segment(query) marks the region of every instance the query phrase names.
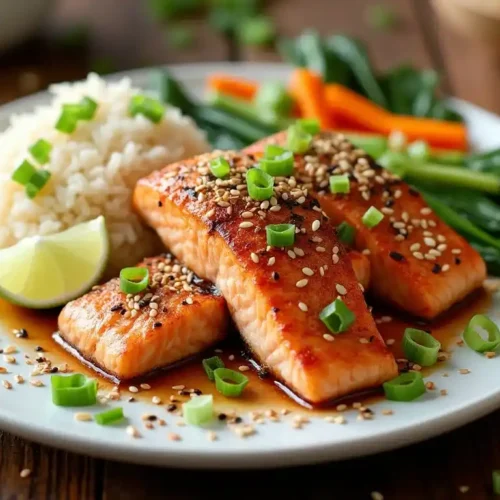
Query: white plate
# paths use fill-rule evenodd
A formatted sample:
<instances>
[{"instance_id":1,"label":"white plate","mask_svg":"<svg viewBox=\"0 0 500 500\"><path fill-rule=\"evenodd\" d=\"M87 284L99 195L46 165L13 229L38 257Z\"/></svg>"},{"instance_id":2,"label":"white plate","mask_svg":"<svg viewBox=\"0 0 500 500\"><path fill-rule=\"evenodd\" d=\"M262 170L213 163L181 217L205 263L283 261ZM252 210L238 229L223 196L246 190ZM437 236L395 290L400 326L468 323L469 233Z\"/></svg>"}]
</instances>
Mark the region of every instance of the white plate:
<instances>
[{"instance_id":1,"label":"white plate","mask_svg":"<svg viewBox=\"0 0 500 500\"><path fill-rule=\"evenodd\" d=\"M448 397L439 397L439 391L428 392L423 398L410 404L381 402L372 407L378 415L385 408L394 409L394 416L376 418L371 421L357 421L355 412L346 413L348 425L334 425L317 416L301 430L293 430L286 416L281 423L269 423L257 426L257 434L246 439L239 438L222 426L217 430L219 439L212 443L206 439L206 430L193 427L176 428L175 420L165 413L169 426L142 432L142 439L133 439L126 435L123 426L104 428L92 423L75 422L73 417L75 410L57 408L51 404L49 388L34 388L27 384L14 386L14 390L8 391L0 387L0 427L5 430L45 444L99 457L139 463L178 467L201 468L227 467L232 468L273 467L342 459L384 451L412 443L441 434L480 417L500 407L500 357L488 360L466 348L456 348L451 361L431 375L434 380L439 380L439 388L448 390ZM256 79L286 80L289 70L286 66L271 64L202 64L171 68L193 94L202 95L206 75L218 71L229 72ZM474 145L479 148L500 147L500 118L470 104L454 100L458 109L466 116ZM6 105L0 109L0 131L4 128L11 113L25 111L48 98L45 92ZM126 414L140 427L140 416L146 412L159 413L158 407L143 403L125 404ZM147 84L147 70L126 72L138 86ZM12 372L28 376L28 368L21 360L21 354L17 354L20 364L8 365ZM12 337L0 323L0 348L12 343ZM495 299L489 315L500 322L500 298ZM165 438L168 430L180 433L183 441L173 442ZM458 374L458 368L469 368L472 374L466 376ZM450 374L448 378L439 377L444 370ZM12 375L0 375L0 379L13 379ZM22 348L22 340L16 343Z\"/></svg>"}]
</instances>

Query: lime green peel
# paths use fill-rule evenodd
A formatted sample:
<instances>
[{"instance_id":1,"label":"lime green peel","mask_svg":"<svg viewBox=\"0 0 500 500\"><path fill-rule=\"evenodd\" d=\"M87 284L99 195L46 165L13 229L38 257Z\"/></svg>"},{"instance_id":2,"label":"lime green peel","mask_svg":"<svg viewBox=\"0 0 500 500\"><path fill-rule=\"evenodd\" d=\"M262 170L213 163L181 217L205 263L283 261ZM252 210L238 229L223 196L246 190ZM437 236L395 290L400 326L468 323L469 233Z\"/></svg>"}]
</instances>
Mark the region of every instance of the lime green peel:
<instances>
[{"instance_id":1,"label":"lime green peel","mask_svg":"<svg viewBox=\"0 0 500 500\"><path fill-rule=\"evenodd\" d=\"M93 220L79 224L67 230L53 235L28 237L13 246L0 251L0 297L12 303L33 309L47 309L60 306L84 294L99 281L107 265L109 254L109 240L104 217L101 216Z\"/></svg>"}]
</instances>

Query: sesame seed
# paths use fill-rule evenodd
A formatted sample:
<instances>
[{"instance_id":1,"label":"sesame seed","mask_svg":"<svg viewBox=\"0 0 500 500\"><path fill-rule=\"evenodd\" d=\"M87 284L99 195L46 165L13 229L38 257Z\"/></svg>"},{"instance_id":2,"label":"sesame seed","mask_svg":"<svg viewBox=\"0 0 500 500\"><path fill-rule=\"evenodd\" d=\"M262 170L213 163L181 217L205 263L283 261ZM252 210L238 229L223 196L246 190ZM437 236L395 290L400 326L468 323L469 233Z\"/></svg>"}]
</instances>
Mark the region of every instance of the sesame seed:
<instances>
[{"instance_id":1,"label":"sesame seed","mask_svg":"<svg viewBox=\"0 0 500 500\"><path fill-rule=\"evenodd\" d=\"M281 206L279 205L274 205L276 206L272 206L269 210L272 212L277 212L281 210Z\"/></svg>"},{"instance_id":2,"label":"sesame seed","mask_svg":"<svg viewBox=\"0 0 500 500\"><path fill-rule=\"evenodd\" d=\"M413 252L417 252L420 248L420 243L415 243L410 246L410 251Z\"/></svg>"},{"instance_id":3,"label":"sesame seed","mask_svg":"<svg viewBox=\"0 0 500 500\"><path fill-rule=\"evenodd\" d=\"M21 478L26 478L30 476L32 472L30 469L24 468L26 469L21 470L20 475Z\"/></svg>"},{"instance_id":4,"label":"sesame seed","mask_svg":"<svg viewBox=\"0 0 500 500\"><path fill-rule=\"evenodd\" d=\"M246 211L241 214L242 218L252 218L254 214L252 212Z\"/></svg>"},{"instance_id":5,"label":"sesame seed","mask_svg":"<svg viewBox=\"0 0 500 500\"><path fill-rule=\"evenodd\" d=\"M3 349L3 353L6 354L12 354L17 352L17 347L13 345L8 345Z\"/></svg>"},{"instance_id":6,"label":"sesame seed","mask_svg":"<svg viewBox=\"0 0 500 500\"><path fill-rule=\"evenodd\" d=\"M361 338L360 337L359 342L363 344L368 344L369 342L369 340L365 338Z\"/></svg>"},{"instance_id":7,"label":"sesame seed","mask_svg":"<svg viewBox=\"0 0 500 500\"><path fill-rule=\"evenodd\" d=\"M485 357L487 357L489 359L496 357L496 353L491 351L487 351L489 352L485 352Z\"/></svg>"},{"instance_id":8,"label":"sesame seed","mask_svg":"<svg viewBox=\"0 0 500 500\"><path fill-rule=\"evenodd\" d=\"M242 365L238 367L239 371L244 372L249 370L250 368L248 366Z\"/></svg>"},{"instance_id":9,"label":"sesame seed","mask_svg":"<svg viewBox=\"0 0 500 500\"><path fill-rule=\"evenodd\" d=\"M171 387L173 388L171 389L175 390L180 391L185 389L185 385L176 385Z\"/></svg>"},{"instance_id":10,"label":"sesame seed","mask_svg":"<svg viewBox=\"0 0 500 500\"><path fill-rule=\"evenodd\" d=\"M326 341L330 342L333 342L335 339L333 335L326 333L324 335L323 333L323 337Z\"/></svg>"},{"instance_id":11,"label":"sesame seed","mask_svg":"<svg viewBox=\"0 0 500 500\"><path fill-rule=\"evenodd\" d=\"M235 358L235 356L233 355L229 355L228 359L231 361L233 361Z\"/></svg>"},{"instance_id":12,"label":"sesame seed","mask_svg":"<svg viewBox=\"0 0 500 500\"><path fill-rule=\"evenodd\" d=\"M465 485L461 486L459 488L460 493L467 493L470 489L470 487Z\"/></svg>"},{"instance_id":13,"label":"sesame seed","mask_svg":"<svg viewBox=\"0 0 500 500\"><path fill-rule=\"evenodd\" d=\"M299 248L294 247L294 253L298 256L303 257L305 254L303 250Z\"/></svg>"},{"instance_id":14,"label":"sesame seed","mask_svg":"<svg viewBox=\"0 0 500 500\"><path fill-rule=\"evenodd\" d=\"M152 399L152 403L156 405L162 404L161 403L161 399L157 396L153 396Z\"/></svg>"},{"instance_id":15,"label":"sesame seed","mask_svg":"<svg viewBox=\"0 0 500 500\"><path fill-rule=\"evenodd\" d=\"M443 396L447 396L448 394L447 390L446 389L442 389L441 391L440 389L440 395Z\"/></svg>"},{"instance_id":16,"label":"sesame seed","mask_svg":"<svg viewBox=\"0 0 500 500\"><path fill-rule=\"evenodd\" d=\"M2 381L2 385L3 385L5 389L12 389L12 385L9 381L5 380Z\"/></svg>"},{"instance_id":17,"label":"sesame seed","mask_svg":"<svg viewBox=\"0 0 500 500\"><path fill-rule=\"evenodd\" d=\"M179 434L175 433L169 433L168 436L167 436L170 441L179 441L181 440L181 436Z\"/></svg>"},{"instance_id":18,"label":"sesame seed","mask_svg":"<svg viewBox=\"0 0 500 500\"><path fill-rule=\"evenodd\" d=\"M40 387L44 386L43 382L41 380L37 379L32 379L29 381L32 386L36 387Z\"/></svg>"},{"instance_id":19,"label":"sesame seed","mask_svg":"<svg viewBox=\"0 0 500 500\"><path fill-rule=\"evenodd\" d=\"M420 210L420 213L423 215L429 215L433 212L432 211L429 207L425 207Z\"/></svg>"},{"instance_id":20,"label":"sesame seed","mask_svg":"<svg viewBox=\"0 0 500 500\"><path fill-rule=\"evenodd\" d=\"M134 438L139 438L140 436L140 434L136 427L129 425L126 429L126 433L130 436Z\"/></svg>"},{"instance_id":21,"label":"sesame seed","mask_svg":"<svg viewBox=\"0 0 500 500\"><path fill-rule=\"evenodd\" d=\"M436 240L430 237L425 237L424 239L424 243L429 247L435 247L436 245Z\"/></svg>"},{"instance_id":22,"label":"sesame seed","mask_svg":"<svg viewBox=\"0 0 500 500\"><path fill-rule=\"evenodd\" d=\"M92 420L92 416L90 413L82 412L77 412L76 414L75 412L74 419L76 421L90 421Z\"/></svg>"},{"instance_id":23,"label":"sesame seed","mask_svg":"<svg viewBox=\"0 0 500 500\"><path fill-rule=\"evenodd\" d=\"M308 279L303 279L296 282L296 287L298 288L302 288L308 285Z\"/></svg>"},{"instance_id":24,"label":"sesame seed","mask_svg":"<svg viewBox=\"0 0 500 500\"><path fill-rule=\"evenodd\" d=\"M453 249L451 250L452 254L456 255L460 255L462 252L462 250L460 249Z\"/></svg>"},{"instance_id":25,"label":"sesame seed","mask_svg":"<svg viewBox=\"0 0 500 500\"><path fill-rule=\"evenodd\" d=\"M346 409L347 411L347 405L345 404L339 404L338 406L337 404L336 411L341 412L345 411Z\"/></svg>"},{"instance_id":26,"label":"sesame seed","mask_svg":"<svg viewBox=\"0 0 500 500\"><path fill-rule=\"evenodd\" d=\"M394 345L395 341L395 339L387 339L386 344L388 346Z\"/></svg>"},{"instance_id":27,"label":"sesame seed","mask_svg":"<svg viewBox=\"0 0 500 500\"><path fill-rule=\"evenodd\" d=\"M4 374L7 373L7 369L3 367L0 367L0 374Z\"/></svg>"},{"instance_id":28,"label":"sesame seed","mask_svg":"<svg viewBox=\"0 0 500 500\"><path fill-rule=\"evenodd\" d=\"M428 381L427 383L426 381L425 387L429 390L433 390L435 389L435 385L434 382L430 381Z\"/></svg>"},{"instance_id":29,"label":"sesame seed","mask_svg":"<svg viewBox=\"0 0 500 500\"><path fill-rule=\"evenodd\" d=\"M271 266L275 264L275 260L276 260L274 256L272 257L270 257L267 264L269 266Z\"/></svg>"},{"instance_id":30,"label":"sesame seed","mask_svg":"<svg viewBox=\"0 0 500 500\"><path fill-rule=\"evenodd\" d=\"M340 284L336 284L336 288L337 292L341 295L345 295L347 294L347 290L344 286Z\"/></svg>"},{"instance_id":31,"label":"sesame seed","mask_svg":"<svg viewBox=\"0 0 500 500\"><path fill-rule=\"evenodd\" d=\"M208 431L207 436L208 441L214 442L213 441L217 440L217 434L213 431Z\"/></svg>"},{"instance_id":32,"label":"sesame seed","mask_svg":"<svg viewBox=\"0 0 500 500\"><path fill-rule=\"evenodd\" d=\"M302 270L303 273L308 276L312 276L314 275L314 271L311 269L307 267L304 267Z\"/></svg>"},{"instance_id":33,"label":"sesame seed","mask_svg":"<svg viewBox=\"0 0 500 500\"><path fill-rule=\"evenodd\" d=\"M394 414L393 410L389 409L384 409L381 411L382 415L389 416Z\"/></svg>"},{"instance_id":34,"label":"sesame seed","mask_svg":"<svg viewBox=\"0 0 500 500\"><path fill-rule=\"evenodd\" d=\"M437 250L441 252L442 252L446 251L447 247L447 245L442 243L437 246Z\"/></svg>"},{"instance_id":35,"label":"sesame seed","mask_svg":"<svg viewBox=\"0 0 500 500\"><path fill-rule=\"evenodd\" d=\"M14 356L8 355L6 356L4 356L4 361L9 364L16 364L16 360Z\"/></svg>"},{"instance_id":36,"label":"sesame seed","mask_svg":"<svg viewBox=\"0 0 500 500\"><path fill-rule=\"evenodd\" d=\"M469 369L460 369L459 372L461 374L467 374L471 373Z\"/></svg>"},{"instance_id":37,"label":"sesame seed","mask_svg":"<svg viewBox=\"0 0 500 500\"><path fill-rule=\"evenodd\" d=\"M303 312L307 312L308 311L308 307L305 303L301 302L299 302L298 306Z\"/></svg>"},{"instance_id":38,"label":"sesame seed","mask_svg":"<svg viewBox=\"0 0 500 500\"><path fill-rule=\"evenodd\" d=\"M335 265L336 264L338 263L340 259L338 255L339 254L332 254L332 261Z\"/></svg>"},{"instance_id":39,"label":"sesame seed","mask_svg":"<svg viewBox=\"0 0 500 500\"><path fill-rule=\"evenodd\" d=\"M295 259L296 258L296 254L291 250L288 250L287 252L288 256L292 259Z\"/></svg>"},{"instance_id":40,"label":"sesame seed","mask_svg":"<svg viewBox=\"0 0 500 500\"><path fill-rule=\"evenodd\" d=\"M367 256L371 255L371 251L368 249L363 249L362 252L362 254Z\"/></svg>"},{"instance_id":41,"label":"sesame seed","mask_svg":"<svg viewBox=\"0 0 500 500\"><path fill-rule=\"evenodd\" d=\"M450 267L449 264L444 264L441 269L442 269L443 272L445 272L449 271Z\"/></svg>"},{"instance_id":42,"label":"sesame seed","mask_svg":"<svg viewBox=\"0 0 500 500\"><path fill-rule=\"evenodd\" d=\"M312 231L316 231L320 228L321 224L319 220L315 220L312 224Z\"/></svg>"},{"instance_id":43,"label":"sesame seed","mask_svg":"<svg viewBox=\"0 0 500 500\"><path fill-rule=\"evenodd\" d=\"M332 253L334 254L338 254L339 252L340 251L338 246L334 246L332 249Z\"/></svg>"},{"instance_id":44,"label":"sesame seed","mask_svg":"<svg viewBox=\"0 0 500 500\"><path fill-rule=\"evenodd\" d=\"M239 224L239 226L240 228L245 229L253 227L254 225L253 223L249 221L246 221Z\"/></svg>"},{"instance_id":45,"label":"sesame seed","mask_svg":"<svg viewBox=\"0 0 500 500\"><path fill-rule=\"evenodd\" d=\"M139 392L139 389L135 386L130 386L129 388L129 392L135 393Z\"/></svg>"},{"instance_id":46,"label":"sesame seed","mask_svg":"<svg viewBox=\"0 0 500 500\"><path fill-rule=\"evenodd\" d=\"M157 316L158 312L156 309L151 309L149 313L149 316L152 317L152 318Z\"/></svg>"},{"instance_id":47,"label":"sesame seed","mask_svg":"<svg viewBox=\"0 0 500 500\"><path fill-rule=\"evenodd\" d=\"M15 375L14 380L15 380L17 384L23 384L24 382L24 378L20 375Z\"/></svg>"},{"instance_id":48,"label":"sesame seed","mask_svg":"<svg viewBox=\"0 0 500 500\"><path fill-rule=\"evenodd\" d=\"M342 415L338 415L340 416L335 416L333 420L335 424L342 425L346 423L346 420L344 416Z\"/></svg>"}]
</instances>

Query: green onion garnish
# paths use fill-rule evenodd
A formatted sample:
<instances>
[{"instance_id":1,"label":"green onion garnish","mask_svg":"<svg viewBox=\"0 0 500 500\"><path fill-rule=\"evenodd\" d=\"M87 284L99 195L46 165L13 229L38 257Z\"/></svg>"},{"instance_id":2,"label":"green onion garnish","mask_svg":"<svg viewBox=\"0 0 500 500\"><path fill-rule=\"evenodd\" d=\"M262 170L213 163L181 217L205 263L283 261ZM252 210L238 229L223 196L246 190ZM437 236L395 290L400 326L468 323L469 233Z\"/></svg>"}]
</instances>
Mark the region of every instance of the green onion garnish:
<instances>
[{"instance_id":1,"label":"green onion garnish","mask_svg":"<svg viewBox=\"0 0 500 500\"><path fill-rule=\"evenodd\" d=\"M46 170L37 170L32 176L29 181L25 186L26 192L29 198L31 199L35 198L38 194L48 182L51 176L50 172Z\"/></svg>"},{"instance_id":2,"label":"green onion garnish","mask_svg":"<svg viewBox=\"0 0 500 500\"><path fill-rule=\"evenodd\" d=\"M273 194L274 178L259 168L252 168L247 172L246 179L249 196L254 200L261 201L269 199Z\"/></svg>"},{"instance_id":3,"label":"green onion garnish","mask_svg":"<svg viewBox=\"0 0 500 500\"><path fill-rule=\"evenodd\" d=\"M331 192L336 194L339 193L346 194L350 192L350 183L348 175L333 175L329 177L330 184L330 188Z\"/></svg>"},{"instance_id":4,"label":"green onion garnish","mask_svg":"<svg viewBox=\"0 0 500 500\"><path fill-rule=\"evenodd\" d=\"M402 344L403 350L407 359L422 366L429 366L434 365L437 361L438 354L441 347L440 341L438 341L428 333L422 330L411 328L407 328L404 333Z\"/></svg>"},{"instance_id":5,"label":"green onion garnish","mask_svg":"<svg viewBox=\"0 0 500 500\"><path fill-rule=\"evenodd\" d=\"M268 145L266 147L264 157L260 160L259 165L267 174L274 176L289 176L293 174L294 160L293 153L277 145Z\"/></svg>"},{"instance_id":6,"label":"green onion garnish","mask_svg":"<svg viewBox=\"0 0 500 500\"><path fill-rule=\"evenodd\" d=\"M306 132L313 135L319 133L321 128L318 120L313 118L307 119L308 118L305 118L301 119L297 119L296 124L300 127Z\"/></svg>"},{"instance_id":7,"label":"green onion garnish","mask_svg":"<svg viewBox=\"0 0 500 500\"><path fill-rule=\"evenodd\" d=\"M50 159L50 154L52 150L52 146L47 140L41 139L35 143L31 146L29 148L30 153L37 162L42 165L47 163Z\"/></svg>"},{"instance_id":8,"label":"green onion garnish","mask_svg":"<svg viewBox=\"0 0 500 500\"><path fill-rule=\"evenodd\" d=\"M164 115L165 109L161 102L153 98L142 95L136 95L131 98L129 106L129 112L131 116L135 116L139 114L143 115L151 121L155 123L159 123Z\"/></svg>"},{"instance_id":9,"label":"green onion garnish","mask_svg":"<svg viewBox=\"0 0 500 500\"><path fill-rule=\"evenodd\" d=\"M376 226L383 220L384 216L382 212L375 208L376 207L371 206L365 213L362 218L362 221L365 226L369 228L372 228Z\"/></svg>"},{"instance_id":10,"label":"green onion garnish","mask_svg":"<svg viewBox=\"0 0 500 500\"><path fill-rule=\"evenodd\" d=\"M37 170L28 160L24 160L16 169L13 173L11 179L16 182L24 186L29 183L29 182Z\"/></svg>"},{"instance_id":11,"label":"green onion garnish","mask_svg":"<svg viewBox=\"0 0 500 500\"><path fill-rule=\"evenodd\" d=\"M213 418L214 411L213 406L213 395L201 395L192 398L192 399L182 405L183 413L183 417L186 423L190 425L201 425L210 422Z\"/></svg>"},{"instance_id":12,"label":"green onion garnish","mask_svg":"<svg viewBox=\"0 0 500 500\"><path fill-rule=\"evenodd\" d=\"M344 221L337 227L337 234L341 242L345 243L347 245L351 246L354 241L356 232L355 228Z\"/></svg>"},{"instance_id":13,"label":"green onion garnish","mask_svg":"<svg viewBox=\"0 0 500 500\"><path fill-rule=\"evenodd\" d=\"M294 124L289 127L287 133L287 148L295 153L301 154L306 152L309 148L313 139L312 135L305 130L298 124Z\"/></svg>"},{"instance_id":14,"label":"green onion garnish","mask_svg":"<svg viewBox=\"0 0 500 500\"><path fill-rule=\"evenodd\" d=\"M430 154L430 149L428 144L424 141L415 141L408 146L407 151L408 155L412 158L420 162L425 162L429 160Z\"/></svg>"},{"instance_id":15,"label":"green onion garnish","mask_svg":"<svg viewBox=\"0 0 500 500\"><path fill-rule=\"evenodd\" d=\"M202 360L202 364L205 371L209 379L209 380L214 381L214 371L219 368L223 368L225 367L224 363L221 359L220 357L216 356L210 358Z\"/></svg>"},{"instance_id":16,"label":"green onion garnish","mask_svg":"<svg viewBox=\"0 0 500 500\"><path fill-rule=\"evenodd\" d=\"M67 107L63 107L63 110L57 122L56 123L55 128L61 132L66 133L71 133L75 131L77 126L78 120L78 116L72 110Z\"/></svg>"},{"instance_id":17,"label":"green onion garnish","mask_svg":"<svg viewBox=\"0 0 500 500\"><path fill-rule=\"evenodd\" d=\"M289 115L293 104L293 102L287 91L286 87L281 82L266 82L260 86L254 98L254 103L257 108L264 113L272 112L275 115L284 117Z\"/></svg>"},{"instance_id":18,"label":"green onion garnish","mask_svg":"<svg viewBox=\"0 0 500 500\"><path fill-rule=\"evenodd\" d=\"M394 401L409 402L423 395L426 391L423 378L420 372L407 372L383 384L383 388L387 399Z\"/></svg>"},{"instance_id":19,"label":"green onion garnish","mask_svg":"<svg viewBox=\"0 0 500 500\"><path fill-rule=\"evenodd\" d=\"M493 487L493 491L495 495L500 495L500 470L493 470L492 475Z\"/></svg>"},{"instance_id":20,"label":"green onion garnish","mask_svg":"<svg viewBox=\"0 0 500 500\"><path fill-rule=\"evenodd\" d=\"M137 294L146 289L149 283L149 269L146 267L129 267L121 270L120 275L120 287L123 292L129 294Z\"/></svg>"},{"instance_id":21,"label":"green onion garnish","mask_svg":"<svg viewBox=\"0 0 500 500\"><path fill-rule=\"evenodd\" d=\"M473 350L481 353L496 350L500 344L500 330L496 324L491 319L484 315L479 314L472 317L465 329L463 336L465 343ZM479 332L481 329L485 330L488 335L488 340L484 339Z\"/></svg>"},{"instance_id":22,"label":"green onion garnish","mask_svg":"<svg viewBox=\"0 0 500 500\"><path fill-rule=\"evenodd\" d=\"M218 157L210 161L209 168L213 175L218 178L222 178L226 176L230 173L230 164L226 159L222 157Z\"/></svg>"},{"instance_id":23,"label":"green onion garnish","mask_svg":"<svg viewBox=\"0 0 500 500\"><path fill-rule=\"evenodd\" d=\"M295 239L295 225L291 224L274 224L268 225L266 227L267 245L274 247L282 247L293 246Z\"/></svg>"},{"instance_id":24,"label":"green onion garnish","mask_svg":"<svg viewBox=\"0 0 500 500\"><path fill-rule=\"evenodd\" d=\"M97 381L94 379L90 379L82 374L73 374L68 376L56 375L51 375L51 380L52 400L55 405L60 406L88 406L96 404L97 396Z\"/></svg>"},{"instance_id":25,"label":"green onion garnish","mask_svg":"<svg viewBox=\"0 0 500 500\"><path fill-rule=\"evenodd\" d=\"M347 306L341 298L338 298L322 310L319 317L331 332L335 334L341 333L349 329L349 327L355 322L355 315Z\"/></svg>"},{"instance_id":26,"label":"green onion garnish","mask_svg":"<svg viewBox=\"0 0 500 500\"><path fill-rule=\"evenodd\" d=\"M236 371L224 368L217 368L214 372L216 387L220 393L227 397L239 397L250 380L247 377Z\"/></svg>"},{"instance_id":27,"label":"green onion garnish","mask_svg":"<svg viewBox=\"0 0 500 500\"><path fill-rule=\"evenodd\" d=\"M123 409L124 408L118 407L112 409L108 411L102 412L95 415L94 418L97 423L101 425L108 425L113 424L120 421L124 418Z\"/></svg>"},{"instance_id":28,"label":"green onion garnish","mask_svg":"<svg viewBox=\"0 0 500 500\"><path fill-rule=\"evenodd\" d=\"M78 114L78 118L84 120L90 120L94 118L98 106L97 102L90 98L86 96L82 98L79 104L80 109Z\"/></svg>"}]
</instances>

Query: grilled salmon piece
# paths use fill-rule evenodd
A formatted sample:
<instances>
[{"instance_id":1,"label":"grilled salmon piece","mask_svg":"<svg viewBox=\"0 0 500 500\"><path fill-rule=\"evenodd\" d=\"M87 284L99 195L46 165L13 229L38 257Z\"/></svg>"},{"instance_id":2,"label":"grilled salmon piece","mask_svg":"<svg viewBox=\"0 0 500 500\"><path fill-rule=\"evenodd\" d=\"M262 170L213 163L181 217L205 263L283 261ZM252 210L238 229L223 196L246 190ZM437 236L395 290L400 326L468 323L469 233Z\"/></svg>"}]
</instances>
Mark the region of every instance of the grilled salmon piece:
<instances>
[{"instance_id":1,"label":"grilled salmon piece","mask_svg":"<svg viewBox=\"0 0 500 500\"><path fill-rule=\"evenodd\" d=\"M369 312L349 259L336 238L334 228L322 212L317 201L308 195L307 189L292 178L275 178L274 197L260 202L249 198L246 182L247 171L255 164L250 157L228 152L215 152L172 165L139 181L134 191L133 204L146 222L155 229L169 249L200 276L215 283L227 301L229 310L243 338L258 360L300 397L311 403L318 403L359 390L379 385L397 374L396 363L381 337ZM346 332L333 336L319 318L320 311L340 295L355 316L355 321ZM297 227L293 246L282 249L267 246L265 227L269 224L291 223ZM209 161L221 155L232 165L227 179L217 179L210 172Z\"/></svg>"},{"instance_id":2,"label":"grilled salmon piece","mask_svg":"<svg viewBox=\"0 0 500 500\"><path fill-rule=\"evenodd\" d=\"M357 150L343 135L330 132L323 132L315 137L308 152L303 155L296 155L296 176L300 181L310 185L322 208L335 224L345 221L356 228L355 248L369 252L372 291L375 296L412 314L427 319L432 319L482 285L486 277L486 265L480 255L465 240L433 213L419 193L379 165L361 150ZM331 194L329 187L330 174L349 174L351 180L349 194ZM286 145L286 132L268 138L249 147L244 152L258 156L262 154L267 144ZM373 229L368 229L362 222L363 215L372 205L385 214L383 221Z\"/></svg>"},{"instance_id":3,"label":"grilled salmon piece","mask_svg":"<svg viewBox=\"0 0 500 500\"><path fill-rule=\"evenodd\" d=\"M346 251L349 258L351 262L352 267L357 280L361 285L364 290L368 290L370 285L371 275L370 262L367 256L361 253L351 249L347 247Z\"/></svg>"},{"instance_id":4,"label":"grilled salmon piece","mask_svg":"<svg viewBox=\"0 0 500 500\"><path fill-rule=\"evenodd\" d=\"M224 338L228 331L229 316L224 299L212 284L198 277L169 254L144 260L140 265L149 269L150 284L146 290L134 296L121 292L119 278L114 279L66 305L58 317L59 335L68 344L74 348L88 361L119 380L131 379L178 362L203 351Z\"/></svg>"}]
</instances>

